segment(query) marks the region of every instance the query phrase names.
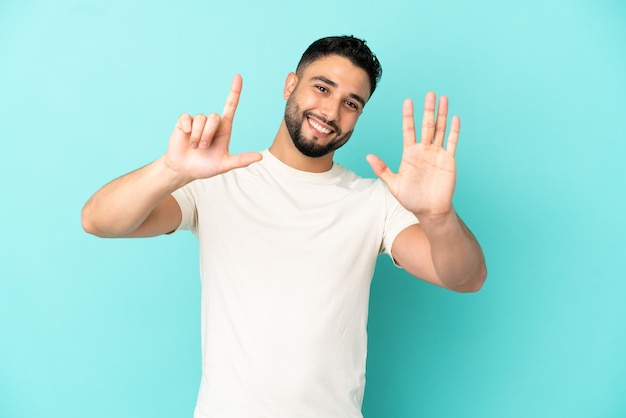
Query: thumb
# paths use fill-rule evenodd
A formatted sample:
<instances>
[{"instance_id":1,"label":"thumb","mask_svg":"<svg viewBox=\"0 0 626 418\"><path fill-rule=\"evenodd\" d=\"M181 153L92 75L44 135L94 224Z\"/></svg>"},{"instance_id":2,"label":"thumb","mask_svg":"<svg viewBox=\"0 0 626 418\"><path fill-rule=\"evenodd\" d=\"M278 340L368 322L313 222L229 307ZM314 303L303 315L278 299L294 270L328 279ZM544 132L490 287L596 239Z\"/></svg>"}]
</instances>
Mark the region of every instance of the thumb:
<instances>
[{"instance_id":1,"label":"thumb","mask_svg":"<svg viewBox=\"0 0 626 418\"><path fill-rule=\"evenodd\" d=\"M257 152L244 152L244 153L233 155L229 155L224 165L220 171L225 172L235 169L245 167L262 159L262 154Z\"/></svg>"},{"instance_id":2,"label":"thumb","mask_svg":"<svg viewBox=\"0 0 626 418\"><path fill-rule=\"evenodd\" d=\"M372 154L368 154L366 159L372 168L375 174L391 189L391 184L395 182L396 174L392 172L386 164L378 157Z\"/></svg>"}]
</instances>

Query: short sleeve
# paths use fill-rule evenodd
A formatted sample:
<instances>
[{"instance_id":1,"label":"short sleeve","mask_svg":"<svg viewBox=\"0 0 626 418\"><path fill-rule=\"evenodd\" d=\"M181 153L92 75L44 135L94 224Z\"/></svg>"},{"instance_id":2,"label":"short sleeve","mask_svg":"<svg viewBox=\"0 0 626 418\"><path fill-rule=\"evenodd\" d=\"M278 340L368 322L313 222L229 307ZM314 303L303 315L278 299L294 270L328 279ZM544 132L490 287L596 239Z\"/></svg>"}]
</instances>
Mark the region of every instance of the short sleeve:
<instances>
[{"instance_id":1,"label":"short sleeve","mask_svg":"<svg viewBox=\"0 0 626 418\"><path fill-rule=\"evenodd\" d=\"M403 207L388 190L385 186L384 188L385 196L386 212L381 253L388 254L391 258L391 249L394 241L398 234L408 227L419 222L415 215Z\"/></svg>"},{"instance_id":2,"label":"short sleeve","mask_svg":"<svg viewBox=\"0 0 626 418\"><path fill-rule=\"evenodd\" d=\"M172 195L180 207L182 214L182 218L180 226L175 231L184 230L189 230L195 233L197 229L197 210L195 194L193 187L193 182L173 192Z\"/></svg>"}]
</instances>

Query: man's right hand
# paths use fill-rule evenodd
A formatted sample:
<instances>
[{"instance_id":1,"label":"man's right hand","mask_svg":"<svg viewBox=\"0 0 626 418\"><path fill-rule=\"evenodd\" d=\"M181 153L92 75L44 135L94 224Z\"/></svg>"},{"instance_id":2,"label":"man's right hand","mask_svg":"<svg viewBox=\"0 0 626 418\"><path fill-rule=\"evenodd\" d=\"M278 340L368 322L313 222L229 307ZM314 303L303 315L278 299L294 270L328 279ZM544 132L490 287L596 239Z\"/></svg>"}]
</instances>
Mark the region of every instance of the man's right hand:
<instances>
[{"instance_id":1,"label":"man's right hand","mask_svg":"<svg viewBox=\"0 0 626 418\"><path fill-rule=\"evenodd\" d=\"M228 152L232 129L232 125L242 88L242 79L240 75L235 75L232 82L230 91L221 117L215 113L192 116L188 114L184 114L179 117L169 142L168 150L164 159L167 166L188 182L196 179L207 178L224 173L233 169L243 167L262 159L261 153L251 152L233 155Z\"/></svg>"},{"instance_id":2,"label":"man's right hand","mask_svg":"<svg viewBox=\"0 0 626 418\"><path fill-rule=\"evenodd\" d=\"M171 232L179 226L181 221L181 210L171 192L196 179L206 178L221 174L233 169L246 166L261 159L262 155L258 153L246 153L231 155L228 150L231 134L233 120L241 92L242 82L240 75L236 75L233 80L230 92L221 118L217 114L199 115L193 118L186 113L180 117L171 136L167 153L152 163L125 175L105 185L93 195L85 205L82 212L82 225L86 232L103 237L141 237L154 236Z\"/></svg>"}]
</instances>

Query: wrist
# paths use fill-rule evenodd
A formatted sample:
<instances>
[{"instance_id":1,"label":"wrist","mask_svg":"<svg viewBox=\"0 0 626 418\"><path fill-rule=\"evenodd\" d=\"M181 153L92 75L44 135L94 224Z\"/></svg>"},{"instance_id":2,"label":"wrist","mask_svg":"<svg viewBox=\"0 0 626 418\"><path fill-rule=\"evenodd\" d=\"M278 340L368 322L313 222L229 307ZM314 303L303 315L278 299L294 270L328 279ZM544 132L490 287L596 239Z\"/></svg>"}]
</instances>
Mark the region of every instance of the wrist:
<instances>
[{"instance_id":1,"label":"wrist","mask_svg":"<svg viewBox=\"0 0 626 418\"><path fill-rule=\"evenodd\" d=\"M189 183L195 179L190 176L182 173L170 164L167 158L167 155L164 155L153 162L156 173L160 180L166 183L171 190L175 190Z\"/></svg>"},{"instance_id":2,"label":"wrist","mask_svg":"<svg viewBox=\"0 0 626 418\"><path fill-rule=\"evenodd\" d=\"M449 211L444 213L414 213L419 222L422 227L426 232L444 229L451 226L456 226L458 223L458 218L455 210L451 207Z\"/></svg>"}]
</instances>

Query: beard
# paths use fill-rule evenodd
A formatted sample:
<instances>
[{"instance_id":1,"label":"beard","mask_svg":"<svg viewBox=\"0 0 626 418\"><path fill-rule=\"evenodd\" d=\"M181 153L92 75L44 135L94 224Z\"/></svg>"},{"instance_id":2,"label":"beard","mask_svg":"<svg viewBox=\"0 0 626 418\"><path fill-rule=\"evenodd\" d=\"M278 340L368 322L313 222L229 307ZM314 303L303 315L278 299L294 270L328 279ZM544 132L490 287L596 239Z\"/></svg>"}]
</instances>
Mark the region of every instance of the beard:
<instances>
[{"instance_id":1,"label":"beard","mask_svg":"<svg viewBox=\"0 0 626 418\"><path fill-rule=\"evenodd\" d=\"M304 155L308 157L317 158L324 156L336 150L345 144L353 133L353 129L342 135L341 129L332 121L328 122L325 118L310 111L301 112L300 108L296 102L288 98L284 119L289 134L296 148ZM311 116L329 125L334 130L336 137L325 144L319 144L316 137L309 139L302 135L302 126L308 116Z\"/></svg>"}]
</instances>

